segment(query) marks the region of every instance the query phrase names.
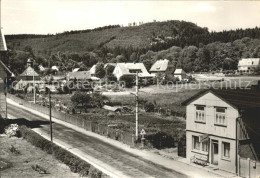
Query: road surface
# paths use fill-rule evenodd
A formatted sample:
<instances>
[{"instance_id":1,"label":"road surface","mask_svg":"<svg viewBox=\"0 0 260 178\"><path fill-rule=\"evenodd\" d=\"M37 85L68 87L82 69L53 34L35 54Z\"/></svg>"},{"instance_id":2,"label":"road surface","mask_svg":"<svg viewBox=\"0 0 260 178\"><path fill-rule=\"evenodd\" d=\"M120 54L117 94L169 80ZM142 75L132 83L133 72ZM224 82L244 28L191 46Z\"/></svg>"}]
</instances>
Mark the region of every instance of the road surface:
<instances>
[{"instance_id":1,"label":"road surface","mask_svg":"<svg viewBox=\"0 0 260 178\"><path fill-rule=\"evenodd\" d=\"M129 177L164 177L162 178L172 177L181 178L186 176L177 172L159 165L127 152L96 138L83 134L72 129L64 126L57 123L53 123L53 135L54 139L58 139L64 142L69 145L73 145L73 148L76 148L84 153L93 157L111 166ZM16 118L22 118L33 121L45 121L45 124L40 127L41 132L49 133L49 126L46 122L46 119L22 109L9 104L8 107L8 113Z\"/></svg>"}]
</instances>

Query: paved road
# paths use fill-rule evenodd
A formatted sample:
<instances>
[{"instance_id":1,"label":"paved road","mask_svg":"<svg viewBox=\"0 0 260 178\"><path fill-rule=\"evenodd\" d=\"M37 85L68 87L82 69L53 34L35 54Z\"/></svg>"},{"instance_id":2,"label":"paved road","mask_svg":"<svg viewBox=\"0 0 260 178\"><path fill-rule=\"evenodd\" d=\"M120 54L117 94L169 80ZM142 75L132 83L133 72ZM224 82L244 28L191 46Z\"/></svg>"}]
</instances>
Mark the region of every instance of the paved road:
<instances>
[{"instance_id":1,"label":"paved road","mask_svg":"<svg viewBox=\"0 0 260 178\"><path fill-rule=\"evenodd\" d=\"M122 172L126 175L130 177L159 177L161 178L174 177L178 178L185 177L184 175L174 171L161 166L137 156L127 152L93 137L85 135L72 129L56 123L53 123L53 134L54 138L61 140L67 144L73 145L73 148L76 148L85 153L103 162L112 166ZM8 112L13 116L19 118L24 118L28 120L39 121L46 121L45 119L37 115L30 113L29 112L11 105L8 105ZM41 132L49 133L49 125L41 125Z\"/></svg>"}]
</instances>

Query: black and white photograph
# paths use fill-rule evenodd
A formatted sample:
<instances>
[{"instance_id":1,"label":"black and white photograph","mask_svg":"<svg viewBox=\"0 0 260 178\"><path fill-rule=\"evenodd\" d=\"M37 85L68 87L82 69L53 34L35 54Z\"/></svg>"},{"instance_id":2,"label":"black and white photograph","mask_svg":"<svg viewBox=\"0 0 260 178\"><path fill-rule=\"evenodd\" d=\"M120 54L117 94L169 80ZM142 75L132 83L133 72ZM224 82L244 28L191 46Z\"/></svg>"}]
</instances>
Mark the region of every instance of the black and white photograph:
<instances>
[{"instance_id":1,"label":"black and white photograph","mask_svg":"<svg viewBox=\"0 0 260 178\"><path fill-rule=\"evenodd\" d=\"M212 0L85 0L0 0L0 178L80 178L216 178L221 177L230 178L260 178L260 1Z\"/></svg>"}]
</instances>

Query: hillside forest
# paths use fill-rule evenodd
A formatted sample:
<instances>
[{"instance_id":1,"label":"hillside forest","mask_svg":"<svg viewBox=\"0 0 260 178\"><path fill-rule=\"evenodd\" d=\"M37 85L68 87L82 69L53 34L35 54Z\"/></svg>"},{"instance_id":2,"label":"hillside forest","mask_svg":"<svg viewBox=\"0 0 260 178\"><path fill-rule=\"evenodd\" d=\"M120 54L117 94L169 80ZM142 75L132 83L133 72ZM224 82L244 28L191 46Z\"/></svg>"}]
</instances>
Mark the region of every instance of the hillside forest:
<instances>
[{"instance_id":1,"label":"hillside forest","mask_svg":"<svg viewBox=\"0 0 260 178\"><path fill-rule=\"evenodd\" d=\"M108 63L109 62L143 62L148 70L155 61L161 59L168 59L172 68L182 68L187 72L201 72L221 70L236 70L239 59L251 57L260 57L260 28L256 27L251 29L240 29L218 32L209 32L207 28L200 27L195 24L190 22L171 20L171 21L146 23L139 25L124 27L117 25L106 26L90 30L83 30L67 32L57 34L39 35L35 34L13 35L6 35L6 39L8 48L8 52L4 54L4 61L11 69L15 74L19 74L24 70L27 59L30 57L35 60L37 67L40 63L45 67L49 67L53 65L58 65L62 71L71 71L73 68L80 67L87 69L98 62Z\"/></svg>"}]
</instances>

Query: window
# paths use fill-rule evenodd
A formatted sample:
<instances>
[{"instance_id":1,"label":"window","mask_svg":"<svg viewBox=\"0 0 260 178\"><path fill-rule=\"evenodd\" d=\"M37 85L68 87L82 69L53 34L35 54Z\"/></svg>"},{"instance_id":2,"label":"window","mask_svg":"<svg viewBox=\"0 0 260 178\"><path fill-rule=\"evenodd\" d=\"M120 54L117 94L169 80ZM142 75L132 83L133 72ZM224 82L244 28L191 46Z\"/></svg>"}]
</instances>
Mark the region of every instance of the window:
<instances>
[{"instance_id":1,"label":"window","mask_svg":"<svg viewBox=\"0 0 260 178\"><path fill-rule=\"evenodd\" d=\"M223 144L222 149L223 147L222 156L224 158L230 158L230 143L224 142L222 142L222 146Z\"/></svg>"},{"instance_id":2,"label":"window","mask_svg":"<svg viewBox=\"0 0 260 178\"><path fill-rule=\"evenodd\" d=\"M198 136L192 136L193 140L193 149L201 150L200 149L200 145L199 138Z\"/></svg>"},{"instance_id":3,"label":"window","mask_svg":"<svg viewBox=\"0 0 260 178\"><path fill-rule=\"evenodd\" d=\"M204 141L203 143L202 141L202 151L208 152L208 141Z\"/></svg>"},{"instance_id":4,"label":"window","mask_svg":"<svg viewBox=\"0 0 260 178\"><path fill-rule=\"evenodd\" d=\"M205 115L205 106L197 105L196 108L196 114L195 121L200 122L206 123L204 122L206 122Z\"/></svg>"},{"instance_id":5,"label":"window","mask_svg":"<svg viewBox=\"0 0 260 178\"><path fill-rule=\"evenodd\" d=\"M215 115L215 124L220 125L226 125L226 108L216 107L215 110L216 108L215 112L216 110Z\"/></svg>"}]
</instances>

